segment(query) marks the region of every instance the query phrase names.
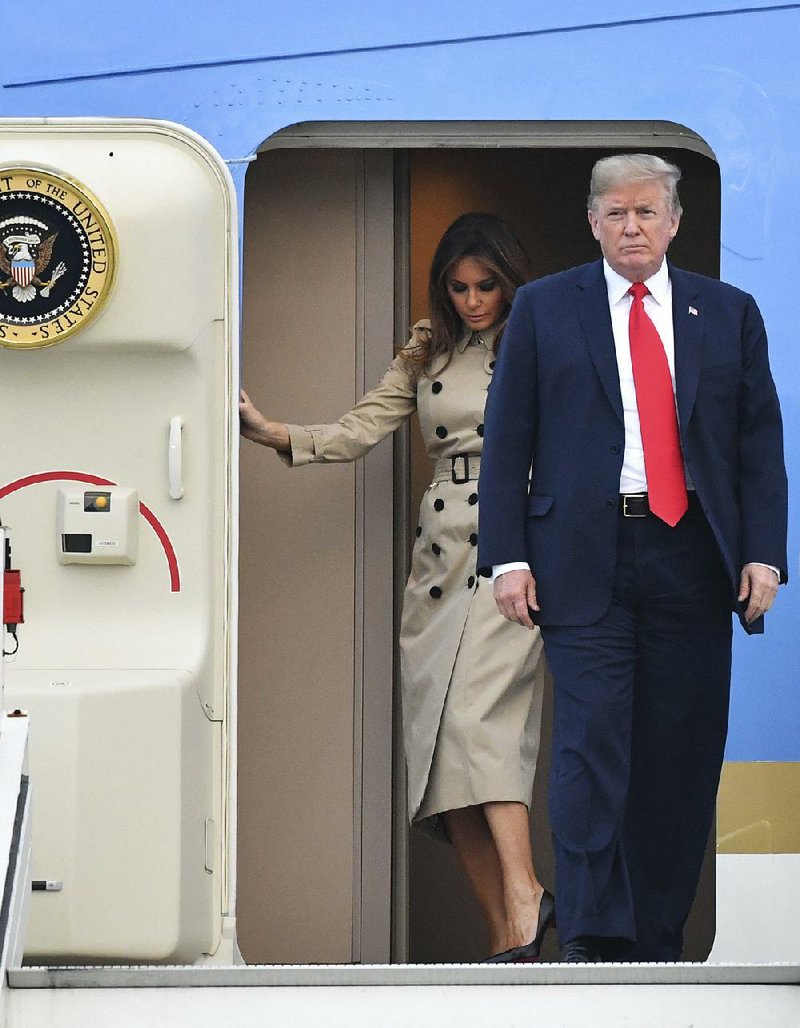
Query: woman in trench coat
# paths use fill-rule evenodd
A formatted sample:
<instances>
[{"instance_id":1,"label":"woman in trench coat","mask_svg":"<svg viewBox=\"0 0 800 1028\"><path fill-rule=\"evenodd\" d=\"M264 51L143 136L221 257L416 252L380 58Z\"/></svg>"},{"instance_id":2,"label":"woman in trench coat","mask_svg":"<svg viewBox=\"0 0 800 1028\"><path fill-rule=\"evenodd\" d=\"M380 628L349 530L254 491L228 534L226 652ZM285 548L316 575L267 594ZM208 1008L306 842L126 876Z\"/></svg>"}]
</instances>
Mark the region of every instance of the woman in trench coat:
<instances>
[{"instance_id":1,"label":"woman in trench coat","mask_svg":"<svg viewBox=\"0 0 800 1028\"><path fill-rule=\"evenodd\" d=\"M502 618L495 605L491 585L476 567L479 475L485 401L505 321L516 288L530 278L524 249L509 228L495 216L474 213L461 216L445 232L433 258L429 280L430 321L417 322L408 345L397 356L380 383L335 424L300 426L268 420L242 391L240 410L242 436L273 449L292 467L357 460L417 411L427 450L434 463L433 480L423 496L403 608L400 636L403 725L408 774L408 805L411 821L437 831L452 843L487 921L492 962L536 960L545 931L553 923L553 898L537 880L532 861L528 815L538 750L545 665L539 629L526 630Z\"/></svg>"}]
</instances>

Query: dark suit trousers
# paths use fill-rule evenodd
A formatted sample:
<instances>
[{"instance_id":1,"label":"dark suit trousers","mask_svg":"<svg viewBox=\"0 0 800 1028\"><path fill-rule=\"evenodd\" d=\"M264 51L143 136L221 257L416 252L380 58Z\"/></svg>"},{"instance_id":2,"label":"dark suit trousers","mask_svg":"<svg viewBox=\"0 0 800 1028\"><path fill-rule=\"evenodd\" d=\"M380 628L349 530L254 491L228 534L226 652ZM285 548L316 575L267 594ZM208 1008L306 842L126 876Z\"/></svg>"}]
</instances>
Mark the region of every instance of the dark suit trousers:
<instances>
[{"instance_id":1,"label":"dark suit trousers","mask_svg":"<svg viewBox=\"0 0 800 1028\"><path fill-rule=\"evenodd\" d=\"M690 508L674 529L653 516L618 519L618 552L611 607L597 623L583 627L543 626L546 655L555 681L553 745L549 804L556 859L557 922L561 943L582 934L618 940L608 951L635 960L679 960L684 925L693 901L713 814L727 729L731 655L731 587L705 516L692 494Z\"/></svg>"}]
</instances>

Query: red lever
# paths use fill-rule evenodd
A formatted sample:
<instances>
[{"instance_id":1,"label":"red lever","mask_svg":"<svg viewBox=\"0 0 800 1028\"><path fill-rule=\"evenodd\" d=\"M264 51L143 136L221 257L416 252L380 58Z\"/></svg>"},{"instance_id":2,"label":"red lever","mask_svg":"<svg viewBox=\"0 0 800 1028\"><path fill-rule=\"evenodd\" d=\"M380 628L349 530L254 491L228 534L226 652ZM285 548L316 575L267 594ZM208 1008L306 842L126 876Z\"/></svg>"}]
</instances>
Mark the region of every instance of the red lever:
<instances>
[{"instance_id":1,"label":"red lever","mask_svg":"<svg viewBox=\"0 0 800 1028\"><path fill-rule=\"evenodd\" d=\"M3 624L8 625L15 625L24 623L23 608L23 597L24 589L21 585L21 575L19 570L4 570L3 612Z\"/></svg>"}]
</instances>

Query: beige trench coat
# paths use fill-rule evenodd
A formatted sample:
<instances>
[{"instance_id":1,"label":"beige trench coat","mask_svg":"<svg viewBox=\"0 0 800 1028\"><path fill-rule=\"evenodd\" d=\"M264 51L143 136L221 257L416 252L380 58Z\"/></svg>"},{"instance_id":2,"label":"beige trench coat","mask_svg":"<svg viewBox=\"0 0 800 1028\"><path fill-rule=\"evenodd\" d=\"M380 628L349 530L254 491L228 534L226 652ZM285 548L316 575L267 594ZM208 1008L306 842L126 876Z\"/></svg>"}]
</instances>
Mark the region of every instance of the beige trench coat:
<instances>
[{"instance_id":1,"label":"beige trench coat","mask_svg":"<svg viewBox=\"0 0 800 1028\"><path fill-rule=\"evenodd\" d=\"M453 481L467 478L465 461L450 459L466 453L479 458L482 447L483 411L494 364L492 332L462 338L449 365L437 375L443 361L419 381L409 372L402 354L395 359L380 383L334 425L289 426L292 465L355 461L417 411L426 448L436 462L434 479L422 499L410 573L404 597L400 639L404 742L408 771L408 807L411 820L429 819L442 811L495 800L516 800L529 806L539 743L544 664L540 634L507 622L496 609L489 580L478 575L476 565L478 512L477 459L471 462L468 481ZM413 331L425 331L428 322L419 322Z\"/></svg>"}]
</instances>

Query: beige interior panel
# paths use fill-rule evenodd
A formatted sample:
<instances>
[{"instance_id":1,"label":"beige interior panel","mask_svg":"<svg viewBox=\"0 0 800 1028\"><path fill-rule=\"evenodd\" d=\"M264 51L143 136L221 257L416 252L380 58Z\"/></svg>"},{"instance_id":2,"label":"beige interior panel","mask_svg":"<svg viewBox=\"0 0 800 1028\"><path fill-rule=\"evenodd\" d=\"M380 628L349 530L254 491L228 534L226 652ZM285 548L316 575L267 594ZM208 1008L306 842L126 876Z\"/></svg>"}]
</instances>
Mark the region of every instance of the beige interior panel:
<instances>
[{"instance_id":1,"label":"beige interior panel","mask_svg":"<svg viewBox=\"0 0 800 1028\"><path fill-rule=\"evenodd\" d=\"M354 692L355 468L348 466L287 470L273 453L245 442L241 452L241 504L238 933L242 952L249 962L320 962L352 960L354 853ZM254 401L269 417L299 423L333 421L356 400L356 213L362 158L357 151L320 154L306 151L265 154L249 171L246 188L243 381Z\"/></svg>"},{"instance_id":2,"label":"beige interior panel","mask_svg":"<svg viewBox=\"0 0 800 1028\"><path fill-rule=\"evenodd\" d=\"M718 803L717 848L720 853L800 853L800 762L755 762L726 762L723 767Z\"/></svg>"}]
</instances>

